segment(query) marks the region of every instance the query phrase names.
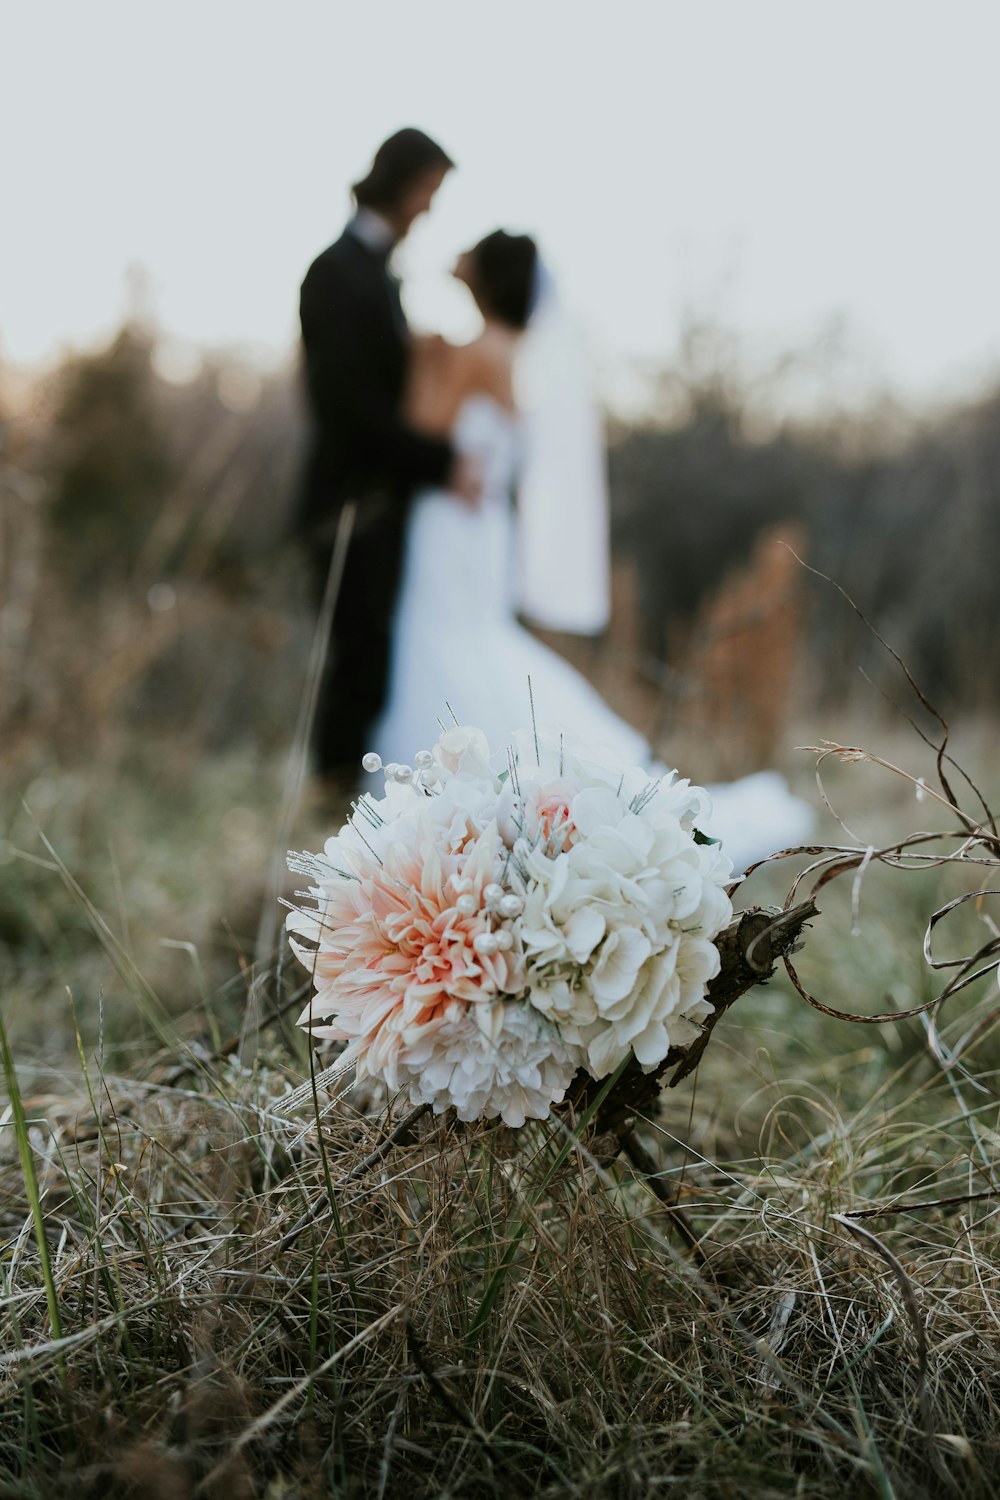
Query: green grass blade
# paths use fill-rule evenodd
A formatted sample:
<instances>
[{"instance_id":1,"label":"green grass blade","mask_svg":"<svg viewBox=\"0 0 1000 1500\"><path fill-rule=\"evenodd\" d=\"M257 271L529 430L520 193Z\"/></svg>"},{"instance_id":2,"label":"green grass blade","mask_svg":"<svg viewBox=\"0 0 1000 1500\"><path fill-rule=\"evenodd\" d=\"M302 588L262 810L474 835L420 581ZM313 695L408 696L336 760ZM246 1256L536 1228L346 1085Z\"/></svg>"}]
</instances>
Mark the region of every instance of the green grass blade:
<instances>
[{"instance_id":1,"label":"green grass blade","mask_svg":"<svg viewBox=\"0 0 1000 1500\"><path fill-rule=\"evenodd\" d=\"M0 1013L0 1047L9 1101L12 1113L25 1190L30 1209L45 1289L52 1335L57 1340L62 1338L62 1328L57 1294L51 1266L46 1236L44 1215L20 1087L4 1021ZM60 1355L59 1362L60 1370L64 1372L64 1363Z\"/></svg>"},{"instance_id":2,"label":"green grass blade","mask_svg":"<svg viewBox=\"0 0 1000 1500\"><path fill-rule=\"evenodd\" d=\"M541 1178L529 1200L525 1203L508 1245L487 1284L482 1298L466 1334L466 1348L472 1345L487 1322L529 1224L529 1214L544 1194L556 1173L579 1142L594 1116L628 1064L628 1057L604 1083L595 1097L578 1119L573 1129L567 1131L562 1144Z\"/></svg>"}]
</instances>

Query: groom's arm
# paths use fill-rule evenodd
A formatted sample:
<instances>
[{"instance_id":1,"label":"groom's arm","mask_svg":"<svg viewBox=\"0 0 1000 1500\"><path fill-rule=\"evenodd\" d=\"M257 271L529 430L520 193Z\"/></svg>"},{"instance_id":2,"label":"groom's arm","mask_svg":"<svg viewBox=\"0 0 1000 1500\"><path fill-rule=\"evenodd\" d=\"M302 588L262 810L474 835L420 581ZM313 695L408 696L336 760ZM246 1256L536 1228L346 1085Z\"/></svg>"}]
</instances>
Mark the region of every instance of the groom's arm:
<instances>
[{"instance_id":1,"label":"groom's arm","mask_svg":"<svg viewBox=\"0 0 1000 1500\"><path fill-rule=\"evenodd\" d=\"M404 490L421 484L445 484L455 461L451 444L415 431L404 422L393 394L385 389L375 339L379 336L349 286L329 278L321 288L310 287L308 278L302 289L301 312L307 379L314 412L321 429L350 428L352 442L371 464L373 471L385 474Z\"/></svg>"}]
</instances>

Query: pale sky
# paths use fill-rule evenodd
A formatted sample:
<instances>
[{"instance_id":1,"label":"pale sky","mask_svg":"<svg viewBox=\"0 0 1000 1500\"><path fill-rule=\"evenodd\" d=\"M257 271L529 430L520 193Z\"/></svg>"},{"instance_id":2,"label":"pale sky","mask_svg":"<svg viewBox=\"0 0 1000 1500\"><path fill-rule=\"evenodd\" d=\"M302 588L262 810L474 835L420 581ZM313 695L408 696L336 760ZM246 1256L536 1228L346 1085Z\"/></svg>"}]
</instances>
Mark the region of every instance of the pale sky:
<instances>
[{"instance_id":1,"label":"pale sky","mask_svg":"<svg viewBox=\"0 0 1000 1500\"><path fill-rule=\"evenodd\" d=\"M126 305L125 268L147 267L158 322L183 344L236 345L269 362L286 356L296 337L297 286L311 258L339 232L348 207L347 189L385 133L412 122L436 136L460 164L405 252L411 316L457 334L471 325L463 293L442 274L456 250L497 225L534 231L586 322L604 363L670 360L685 306L711 312L739 333L752 364L847 320L852 353L839 374L855 396L882 380L920 400L964 392L1000 370L1000 209L996 187L1000 110L1000 6L993 0L405 0L63 0L3 0L0 75L4 224L0 240L0 358L33 363L113 330Z\"/></svg>"}]
</instances>

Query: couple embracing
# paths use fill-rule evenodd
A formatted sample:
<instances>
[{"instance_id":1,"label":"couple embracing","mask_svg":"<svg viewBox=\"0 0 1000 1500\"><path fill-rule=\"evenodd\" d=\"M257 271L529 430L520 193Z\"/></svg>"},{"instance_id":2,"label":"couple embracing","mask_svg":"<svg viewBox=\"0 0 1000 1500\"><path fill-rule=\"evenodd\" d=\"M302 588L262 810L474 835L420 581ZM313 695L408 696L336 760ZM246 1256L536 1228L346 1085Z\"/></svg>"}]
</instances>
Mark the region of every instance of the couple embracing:
<instances>
[{"instance_id":1,"label":"couple embracing","mask_svg":"<svg viewBox=\"0 0 1000 1500\"><path fill-rule=\"evenodd\" d=\"M301 288L301 322L312 439L301 517L319 597L330 570L338 521L347 502L354 502L349 548L337 598L327 672L317 709L313 748L320 776L342 784L355 778L362 753L374 749L387 760L406 761L433 740L450 704L462 721L478 723L499 744L529 716L528 677L542 716L598 738L611 738L630 759L645 758L643 738L617 718L581 677L516 623L516 610L525 597L525 552L540 604L532 613L539 623L592 632L603 626L607 612L607 555L602 462L595 425L588 430L578 401L568 422L556 409L579 370L549 369L549 419L527 431L515 399L515 374L528 326L535 321L548 287L532 237L495 230L459 256L452 272L468 288L482 317L482 334L463 347L410 334L389 259L418 216L427 211L453 164L441 147L417 129L404 129L380 146L367 176L353 187L356 209L342 236L313 262ZM520 568L512 497L530 476L547 497L532 508L534 535L526 548L522 513Z\"/></svg>"},{"instance_id":2,"label":"couple embracing","mask_svg":"<svg viewBox=\"0 0 1000 1500\"><path fill-rule=\"evenodd\" d=\"M306 382L314 429L301 517L320 598L350 531L313 737L318 775L342 791L354 784L363 753L406 764L434 742L449 714L483 729L491 746L500 747L530 718L529 685L539 720L605 747L617 762L663 771L644 736L615 714L586 680L518 623L518 609L538 624L590 634L604 627L608 609L608 557L603 452L579 357L531 237L495 230L457 258L453 273L469 290L482 317L482 333L466 346L412 337L389 258L418 216L427 211L453 163L442 149L420 131L407 128L382 144L366 177L354 186L356 211L340 239L314 261L301 288L301 313ZM723 840L737 868L808 835L813 815L774 772L765 771L711 790L715 808L705 827ZM534 340L534 387L525 413L515 399Z\"/></svg>"}]
</instances>

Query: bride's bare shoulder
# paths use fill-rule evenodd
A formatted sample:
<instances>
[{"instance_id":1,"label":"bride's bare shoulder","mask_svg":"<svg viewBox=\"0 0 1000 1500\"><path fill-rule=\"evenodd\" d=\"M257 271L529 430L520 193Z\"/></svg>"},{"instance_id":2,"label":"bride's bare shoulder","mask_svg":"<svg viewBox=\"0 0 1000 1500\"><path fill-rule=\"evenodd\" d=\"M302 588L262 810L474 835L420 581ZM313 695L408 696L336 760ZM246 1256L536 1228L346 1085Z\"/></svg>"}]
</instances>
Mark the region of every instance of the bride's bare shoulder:
<instances>
[{"instance_id":1,"label":"bride's bare shoulder","mask_svg":"<svg viewBox=\"0 0 1000 1500\"><path fill-rule=\"evenodd\" d=\"M509 349L498 343L486 333L471 342L456 349L455 371L464 395L480 393L488 394L504 405L512 405L512 364Z\"/></svg>"},{"instance_id":2,"label":"bride's bare shoulder","mask_svg":"<svg viewBox=\"0 0 1000 1500\"><path fill-rule=\"evenodd\" d=\"M439 335L416 335L411 342L409 376L404 409L412 426L441 436L448 431L454 399L453 390L459 377L455 361L457 348Z\"/></svg>"},{"instance_id":3,"label":"bride's bare shoulder","mask_svg":"<svg viewBox=\"0 0 1000 1500\"><path fill-rule=\"evenodd\" d=\"M455 345L436 335L415 339L412 350L410 383L406 402L408 418L413 425L436 434L448 433L463 401L471 394L488 393L503 405L512 406L510 362L488 337L482 336L467 344Z\"/></svg>"}]
</instances>

